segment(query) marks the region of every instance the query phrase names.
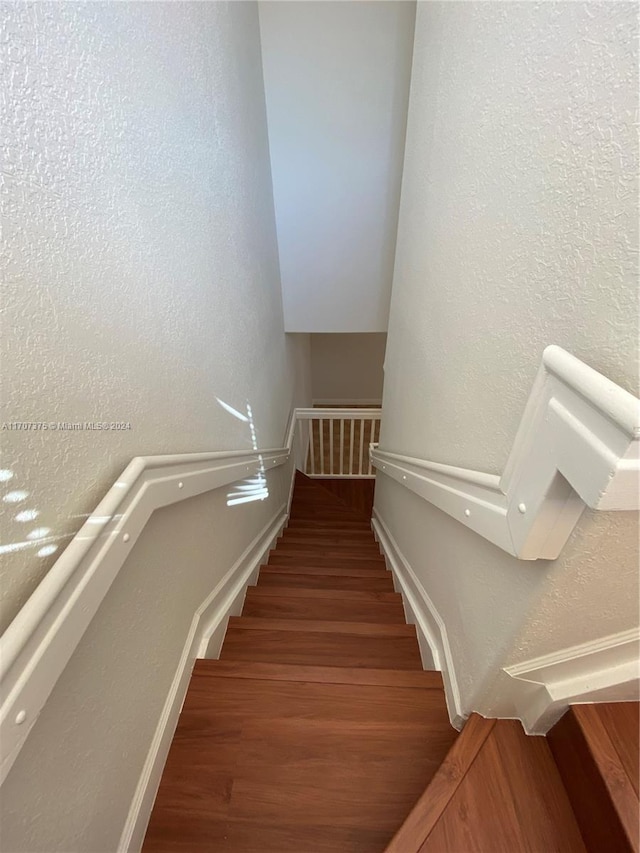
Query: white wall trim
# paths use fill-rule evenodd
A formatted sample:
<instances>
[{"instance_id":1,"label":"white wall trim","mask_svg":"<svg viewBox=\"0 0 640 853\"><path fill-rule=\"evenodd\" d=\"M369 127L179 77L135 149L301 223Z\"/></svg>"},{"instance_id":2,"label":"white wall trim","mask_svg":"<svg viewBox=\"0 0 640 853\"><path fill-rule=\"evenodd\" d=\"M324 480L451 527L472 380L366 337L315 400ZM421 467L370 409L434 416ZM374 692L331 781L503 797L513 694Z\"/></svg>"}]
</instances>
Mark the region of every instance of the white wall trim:
<instances>
[{"instance_id":1,"label":"white wall trim","mask_svg":"<svg viewBox=\"0 0 640 853\"><path fill-rule=\"evenodd\" d=\"M36 589L0 640L0 783L4 780L57 681L151 515L157 509L221 487L282 465L289 460L291 443L287 447L254 451L233 451L134 458ZM291 442L295 423L294 418L286 439Z\"/></svg>"},{"instance_id":2,"label":"white wall trim","mask_svg":"<svg viewBox=\"0 0 640 853\"><path fill-rule=\"evenodd\" d=\"M509 695L503 698L516 709L528 734L546 734L570 704L590 702L625 701L638 701L640 689L640 629L635 628L571 647L504 668L504 672L513 679L507 691Z\"/></svg>"},{"instance_id":3,"label":"white wall trim","mask_svg":"<svg viewBox=\"0 0 640 853\"><path fill-rule=\"evenodd\" d=\"M282 531L287 519L287 507L283 505L249 545L194 614L179 663L144 764L118 847L118 853L134 853L141 849L164 766L186 693L195 659L204 657L215 658L219 656L229 617L241 613L247 585L255 583L260 566Z\"/></svg>"},{"instance_id":4,"label":"white wall trim","mask_svg":"<svg viewBox=\"0 0 640 853\"><path fill-rule=\"evenodd\" d=\"M381 418L381 411L380 407L359 408L332 408L329 406L322 408L300 408L296 409L296 420L345 419L377 420Z\"/></svg>"},{"instance_id":5,"label":"white wall trim","mask_svg":"<svg viewBox=\"0 0 640 853\"><path fill-rule=\"evenodd\" d=\"M453 657L450 646L445 623L408 562L381 516L375 507L373 511L372 527L388 566L392 572L398 589L402 596L407 621L416 626L423 659L429 654L433 657L435 668L442 672L447 705L451 722L455 728L460 729L466 718L462 711Z\"/></svg>"},{"instance_id":6,"label":"white wall trim","mask_svg":"<svg viewBox=\"0 0 640 853\"><path fill-rule=\"evenodd\" d=\"M557 559L586 506L607 511L640 509L640 400L558 346L546 347L541 364L502 477L414 458L376 448L370 453L375 467L512 555L524 560Z\"/></svg>"},{"instance_id":7,"label":"white wall trim","mask_svg":"<svg viewBox=\"0 0 640 853\"><path fill-rule=\"evenodd\" d=\"M54 686L152 514L157 509L251 477L288 463L295 445L297 424L322 415L330 416L333 410L300 408L292 411L287 427L285 446L280 448L210 452L134 458L98 505L47 574L0 639L0 785L6 777ZM355 411L358 417L379 416L379 410L360 409ZM285 514L289 513L295 473L293 468ZM336 410L346 419L350 410Z\"/></svg>"},{"instance_id":8,"label":"white wall trim","mask_svg":"<svg viewBox=\"0 0 640 853\"><path fill-rule=\"evenodd\" d=\"M313 406L336 406L340 407L365 406L380 408L382 404L382 398L353 398L313 398L312 403Z\"/></svg>"}]
</instances>

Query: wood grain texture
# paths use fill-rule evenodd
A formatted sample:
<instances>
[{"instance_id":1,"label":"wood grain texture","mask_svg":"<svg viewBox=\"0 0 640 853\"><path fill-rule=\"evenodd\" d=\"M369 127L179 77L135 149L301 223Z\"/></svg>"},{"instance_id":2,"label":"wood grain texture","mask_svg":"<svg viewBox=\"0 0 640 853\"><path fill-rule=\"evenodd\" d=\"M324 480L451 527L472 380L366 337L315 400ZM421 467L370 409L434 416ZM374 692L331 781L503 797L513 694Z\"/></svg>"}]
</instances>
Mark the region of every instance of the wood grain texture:
<instances>
[{"instance_id":1,"label":"wood grain texture","mask_svg":"<svg viewBox=\"0 0 640 853\"><path fill-rule=\"evenodd\" d=\"M422 669L421 660L416 637L370 636L346 633L332 632L288 631L265 629L258 632L235 625L229 627L221 654L222 660L275 662L296 664L399 669Z\"/></svg>"},{"instance_id":2,"label":"wood grain texture","mask_svg":"<svg viewBox=\"0 0 640 853\"><path fill-rule=\"evenodd\" d=\"M264 618L286 618L328 621L347 621L376 622L404 624L405 620L401 602L388 602L371 600L357 601L334 598L306 598L291 595L269 596L251 596L247 594L242 615Z\"/></svg>"},{"instance_id":3,"label":"wood grain texture","mask_svg":"<svg viewBox=\"0 0 640 853\"><path fill-rule=\"evenodd\" d=\"M241 617L230 618L220 660L197 660L155 804L144 847L148 853L223 851L234 853L482 853L577 853L581 851L638 851L638 705L575 706L546 738L527 737L515 721L489 721L473 714L459 737L449 724L440 673L422 671L414 626L405 625L402 604L363 513L370 515L371 483L315 481L297 474L290 525L260 572L257 586L248 589Z\"/></svg>"},{"instance_id":4,"label":"wood grain texture","mask_svg":"<svg viewBox=\"0 0 640 853\"><path fill-rule=\"evenodd\" d=\"M381 555L376 543L372 541L366 544L337 542L329 538L309 541L288 541L282 540L278 545L278 553L284 555L288 554L297 557L316 554L320 550L325 557L335 558L340 556L351 557L375 558Z\"/></svg>"},{"instance_id":5,"label":"wood grain texture","mask_svg":"<svg viewBox=\"0 0 640 853\"><path fill-rule=\"evenodd\" d=\"M312 574L324 576L333 575L344 577L377 578L392 578L391 573L382 567L372 569L362 568L357 564L351 563L338 566L334 562L324 566L299 565L296 561L281 562L260 566L260 577L262 578L271 573L282 575L283 573L302 574Z\"/></svg>"},{"instance_id":6,"label":"wood grain texture","mask_svg":"<svg viewBox=\"0 0 640 853\"><path fill-rule=\"evenodd\" d=\"M416 638L415 626L405 624L346 622L311 620L264 619L248 617L230 617L229 622L229 630L235 626L247 630L282 630L295 632L302 631L309 633L333 633L383 637L409 637Z\"/></svg>"},{"instance_id":7,"label":"wood grain texture","mask_svg":"<svg viewBox=\"0 0 640 853\"><path fill-rule=\"evenodd\" d=\"M622 765L637 797L640 793L640 702L621 702L619 703L599 703L588 707L599 716L620 759Z\"/></svg>"},{"instance_id":8,"label":"wood grain texture","mask_svg":"<svg viewBox=\"0 0 640 853\"><path fill-rule=\"evenodd\" d=\"M300 587L274 587L270 585L259 585L247 588L247 598L278 598L282 596L313 600L334 600L338 599L343 602L391 603L400 604L402 600L400 594L392 591L344 590L328 589L321 586L316 588Z\"/></svg>"},{"instance_id":9,"label":"wood grain texture","mask_svg":"<svg viewBox=\"0 0 640 853\"><path fill-rule=\"evenodd\" d=\"M361 515L368 520L371 520L374 500L375 480L324 479L323 479L317 481L321 487L330 492L337 497L350 509Z\"/></svg>"},{"instance_id":10,"label":"wood grain texture","mask_svg":"<svg viewBox=\"0 0 640 853\"><path fill-rule=\"evenodd\" d=\"M498 720L482 745L475 759L429 835L419 848L409 848L406 853L417 849L421 853L452 853L457 850L466 853L513 853L517 851L536 851L550 853L584 853L585 847L570 803L545 738L526 736L517 721Z\"/></svg>"},{"instance_id":11,"label":"wood grain texture","mask_svg":"<svg viewBox=\"0 0 640 853\"><path fill-rule=\"evenodd\" d=\"M194 674L201 678L219 678L226 677L238 679L303 682L308 683L357 685L425 690L442 691L443 685L441 673L433 671L406 671L377 669L373 670L326 666L297 666L277 664L251 663L217 660L197 660L194 667Z\"/></svg>"},{"instance_id":12,"label":"wood grain texture","mask_svg":"<svg viewBox=\"0 0 640 853\"><path fill-rule=\"evenodd\" d=\"M231 850L245 853L247 848L293 851L330 849L334 843L347 853L359 850L380 851L439 764L456 734L450 727L441 690L358 685L226 678L195 673L182 713L144 845L144 851L185 850Z\"/></svg>"},{"instance_id":13,"label":"wood grain texture","mask_svg":"<svg viewBox=\"0 0 640 853\"><path fill-rule=\"evenodd\" d=\"M270 554L268 562L270 566L284 565L289 566L303 566L323 568L354 568L386 570L386 564L384 558L380 555L372 557L353 554L346 555L342 552L336 556L326 556L322 548L318 548L318 552L300 555L275 551Z\"/></svg>"},{"instance_id":14,"label":"wood grain texture","mask_svg":"<svg viewBox=\"0 0 640 853\"><path fill-rule=\"evenodd\" d=\"M434 828L478 754L488 736L492 732L495 722L473 714L466 723L460 735L454 742L446 757L428 786L419 799L386 849L385 853L406 853L418 850Z\"/></svg>"},{"instance_id":15,"label":"wood grain texture","mask_svg":"<svg viewBox=\"0 0 640 853\"><path fill-rule=\"evenodd\" d=\"M353 576L336 573L332 574L314 573L316 574L287 572L283 573L261 571L259 581L260 587L287 588L300 588L327 589L336 592L343 590L377 592L394 592L393 582L390 573L371 576Z\"/></svg>"},{"instance_id":16,"label":"wood grain texture","mask_svg":"<svg viewBox=\"0 0 640 853\"><path fill-rule=\"evenodd\" d=\"M298 476L293 505L293 523L259 574L257 587L248 588L241 617L230 618L220 660L197 660L145 840L144 851L214 851L295 853L380 853L438 767L458 734L449 723L440 673L422 671L415 628L405 624L402 605L368 526L338 496Z\"/></svg>"},{"instance_id":17,"label":"wood grain texture","mask_svg":"<svg viewBox=\"0 0 640 853\"><path fill-rule=\"evenodd\" d=\"M365 542L371 542L371 530L370 526L365 525L361 528L353 528L349 529L332 527L330 528L320 529L312 527L299 525L286 527L281 537L283 542L296 540L324 542L328 538L335 542L342 542L355 544Z\"/></svg>"},{"instance_id":18,"label":"wood grain texture","mask_svg":"<svg viewBox=\"0 0 640 853\"><path fill-rule=\"evenodd\" d=\"M627 853L639 850L638 827L638 796L618 752L611 739L614 729L610 734L597 705L577 705L571 707L549 733L548 740L589 850L605 850L615 853Z\"/></svg>"},{"instance_id":19,"label":"wood grain texture","mask_svg":"<svg viewBox=\"0 0 640 853\"><path fill-rule=\"evenodd\" d=\"M284 530L308 531L314 533L321 531L367 532L371 530L371 524L370 520L347 519L343 517L336 520L324 520L314 516L307 518L290 518L287 526Z\"/></svg>"}]
</instances>

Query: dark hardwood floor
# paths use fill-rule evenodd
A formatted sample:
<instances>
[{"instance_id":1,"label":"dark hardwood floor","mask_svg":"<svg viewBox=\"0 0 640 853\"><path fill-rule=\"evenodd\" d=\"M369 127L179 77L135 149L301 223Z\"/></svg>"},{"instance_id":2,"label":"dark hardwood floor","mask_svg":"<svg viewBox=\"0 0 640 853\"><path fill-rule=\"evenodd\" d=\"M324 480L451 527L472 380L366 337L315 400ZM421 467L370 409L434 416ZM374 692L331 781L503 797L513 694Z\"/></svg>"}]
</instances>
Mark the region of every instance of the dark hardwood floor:
<instances>
[{"instance_id":1,"label":"dark hardwood floor","mask_svg":"<svg viewBox=\"0 0 640 853\"><path fill-rule=\"evenodd\" d=\"M457 734L449 722L440 673L423 671L414 627L406 625L402 604L374 540L367 517L372 501L372 482L360 480L335 494L329 485L297 476L290 523L254 587L248 590L242 615L231 619L219 661L197 661L162 779L144 845L146 853L165 851L232 851L244 853L381 853L443 761Z\"/></svg>"},{"instance_id":2,"label":"dark hardwood floor","mask_svg":"<svg viewBox=\"0 0 640 853\"><path fill-rule=\"evenodd\" d=\"M166 764L144 844L145 853L458 853L638 853L638 705L632 704L573 706L547 737L527 737L517 720L487 720L472 714L459 736L449 722L440 673L423 671L414 627L405 623L402 603L373 539L366 513L370 513L371 485L362 480L334 487L298 474L289 526L260 572L257 585L248 589L242 615L231 618L219 660L197 660Z\"/></svg>"},{"instance_id":3,"label":"dark hardwood floor","mask_svg":"<svg viewBox=\"0 0 640 853\"><path fill-rule=\"evenodd\" d=\"M606 850L612 853L636 853L640 848L638 781L638 750L640 719L638 702L577 705L571 707L549 734L548 740L582 830L589 850Z\"/></svg>"}]
</instances>

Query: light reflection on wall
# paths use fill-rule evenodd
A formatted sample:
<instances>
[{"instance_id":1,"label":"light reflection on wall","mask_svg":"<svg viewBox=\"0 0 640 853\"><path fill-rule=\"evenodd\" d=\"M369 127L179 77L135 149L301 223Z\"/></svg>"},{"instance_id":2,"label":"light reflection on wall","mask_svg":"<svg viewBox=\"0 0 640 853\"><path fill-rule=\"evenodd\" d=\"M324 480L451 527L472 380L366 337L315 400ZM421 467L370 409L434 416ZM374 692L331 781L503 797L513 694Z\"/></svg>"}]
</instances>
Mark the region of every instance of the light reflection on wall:
<instances>
[{"instance_id":1,"label":"light reflection on wall","mask_svg":"<svg viewBox=\"0 0 640 853\"><path fill-rule=\"evenodd\" d=\"M76 534L72 533L58 536L52 535L51 528L41 526L33 529L13 542L0 544L0 555L20 551L31 548L37 548L37 556L42 558L50 556L57 551L61 540L73 538ZM258 470L255 475L246 478L234 484L232 489L227 495L227 506L234 506L268 498L269 494L263 457L258 453ZM254 451L258 451L257 437L251 405L247 402L246 415L216 397L217 403L230 414L248 426L251 446ZM29 492L23 489L13 488L1 496L2 502L10 506L22 503L29 497ZM34 521L40 516L40 510L31 507L18 510L13 520L22 524ZM103 525L117 516L95 516L91 514L74 515L74 518L85 519L90 524ZM15 476L13 471L3 467L0 471L0 484L9 483ZM116 486L125 487L126 483L115 483Z\"/></svg>"},{"instance_id":2,"label":"light reflection on wall","mask_svg":"<svg viewBox=\"0 0 640 853\"><path fill-rule=\"evenodd\" d=\"M37 527L24 534L24 538L13 542L0 545L0 555L24 550L30 548L38 548L37 556L46 557L56 552L59 547L55 542L68 537L60 536L51 536L51 529L47 527ZM2 495L2 502L10 506L20 504L29 497L29 492L22 489L13 489ZM18 510L13 519L19 523L27 523L35 520L40 514L39 510L32 508ZM15 477L13 470L2 468L0 472L0 483L7 483Z\"/></svg>"},{"instance_id":3,"label":"light reflection on wall","mask_svg":"<svg viewBox=\"0 0 640 853\"><path fill-rule=\"evenodd\" d=\"M266 499L269 495L263 457L258 453L258 472L253 476L242 480L235 483L232 490L227 495L227 507ZM242 422L248 424L251 444L254 451L258 451L257 437L251 405L247 401L246 415L216 397L217 401L223 409Z\"/></svg>"}]
</instances>

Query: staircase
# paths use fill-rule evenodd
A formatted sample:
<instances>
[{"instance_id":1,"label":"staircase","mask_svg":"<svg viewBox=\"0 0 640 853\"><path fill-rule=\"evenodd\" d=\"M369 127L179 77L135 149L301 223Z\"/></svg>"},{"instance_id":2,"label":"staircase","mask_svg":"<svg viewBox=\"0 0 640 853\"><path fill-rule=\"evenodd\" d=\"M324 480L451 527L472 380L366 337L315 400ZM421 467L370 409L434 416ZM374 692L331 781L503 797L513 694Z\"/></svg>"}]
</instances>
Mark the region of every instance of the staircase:
<instances>
[{"instance_id":1,"label":"staircase","mask_svg":"<svg viewBox=\"0 0 640 853\"><path fill-rule=\"evenodd\" d=\"M596 849L585 845L565 762L557 764L546 738L527 738L518 722L471 717L460 735L450 726L440 673L423 670L414 626L406 625L402 605L370 530L372 483L367 480L340 482L313 480L297 473L289 526L260 573L257 585L248 589L241 617L231 618L219 660L197 660L159 789L144 845L144 851L233 851L237 853L474 853L529 851L568 853Z\"/></svg>"}]
</instances>

